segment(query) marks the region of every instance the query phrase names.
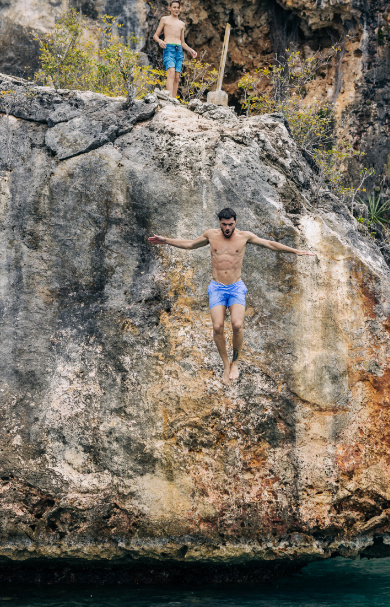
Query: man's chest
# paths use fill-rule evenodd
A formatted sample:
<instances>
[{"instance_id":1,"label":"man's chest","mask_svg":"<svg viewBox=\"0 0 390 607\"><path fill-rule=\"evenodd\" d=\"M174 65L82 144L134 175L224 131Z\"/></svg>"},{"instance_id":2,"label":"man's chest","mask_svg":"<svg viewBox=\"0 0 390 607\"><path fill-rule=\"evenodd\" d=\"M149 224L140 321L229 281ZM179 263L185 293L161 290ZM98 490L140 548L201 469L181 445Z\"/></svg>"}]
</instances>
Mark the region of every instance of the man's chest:
<instances>
[{"instance_id":1,"label":"man's chest","mask_svg":"<svg viewBox=\"0 0 390 607\"><path fill-rule=\"evenodd\" d=\"M218 238L210 240L210 249L212 257L226 256L234 258L242 258L245 252L246 242L242 240L232 241L224 240Z\"/></svg>"}]
</instances>

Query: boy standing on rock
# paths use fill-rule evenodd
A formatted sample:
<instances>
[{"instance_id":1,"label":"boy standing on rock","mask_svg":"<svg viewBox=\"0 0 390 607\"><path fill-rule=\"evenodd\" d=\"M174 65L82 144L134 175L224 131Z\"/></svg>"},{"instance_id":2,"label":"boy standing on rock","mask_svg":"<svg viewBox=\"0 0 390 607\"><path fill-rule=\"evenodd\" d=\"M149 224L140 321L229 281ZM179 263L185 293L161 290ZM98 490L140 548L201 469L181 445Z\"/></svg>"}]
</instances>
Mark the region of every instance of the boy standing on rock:
<instances>
[{"instance_id":1,"label":"boy standing on rock","mask_svg":"<svg viewBox=\"0 0 390 607\"><path fill-rule=\"evenodd\" d=\"M182 9L181 0L170 0L169 5L170 15L161 18L159 25L153 37L153 38L163 50L163 62L164 66L167 71L167 89L172 97L176 98L179 80L183 62L183 49L189 52L192 58L196 58L197 53L185 43L184 37L185 23L178 19ZM160 39L160 34L164 32L164 40Z\"/></svg>"}]
</instances>

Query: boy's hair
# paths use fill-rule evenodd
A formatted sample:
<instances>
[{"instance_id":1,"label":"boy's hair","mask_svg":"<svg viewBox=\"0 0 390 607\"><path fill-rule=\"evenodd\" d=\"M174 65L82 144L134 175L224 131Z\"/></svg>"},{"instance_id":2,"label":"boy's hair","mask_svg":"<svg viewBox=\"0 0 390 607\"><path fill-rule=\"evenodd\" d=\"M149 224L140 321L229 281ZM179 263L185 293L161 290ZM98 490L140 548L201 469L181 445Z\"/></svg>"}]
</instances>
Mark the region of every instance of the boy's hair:
<instances>
[{"instance_id":1,"label":"boy's hair","mask_svg":"<svg viewBox=\"0 0 390 607\"><path fill-rule=\"evenodd\" d=\"M181 0L169 0L168 2L168 6L171 7L173 3L178 3L181 8L182 4Z\"/></svg>"},{"instance_id":2,"label":"boy's hair","mask_svg":"<svg viewBox=\"0 0 390 607\"><path fill-rule=\"evenodd\" d=\"M230 208L225 208L219 212L218 217L219 220L226 219L226 220L232 218L236 221L236 214L234 210Z\"/></svg>"}]
</instances>

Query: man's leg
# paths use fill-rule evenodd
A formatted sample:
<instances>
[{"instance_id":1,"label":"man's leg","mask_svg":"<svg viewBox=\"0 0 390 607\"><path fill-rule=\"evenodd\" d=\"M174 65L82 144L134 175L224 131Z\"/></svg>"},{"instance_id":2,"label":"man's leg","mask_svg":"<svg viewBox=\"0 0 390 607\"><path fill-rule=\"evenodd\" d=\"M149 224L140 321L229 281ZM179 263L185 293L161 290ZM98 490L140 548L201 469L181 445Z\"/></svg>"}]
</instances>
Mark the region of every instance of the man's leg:
<instances>
[{"instance_id":1,"label":"man's leg","mask_svg":"<svg viewBox=\"0 0 390 607\"><path fill-rule=\"evenodd\" d=\"M243 342L243 324L245 312L245 306L241 304L232 304L229 309L230 311L233 334L233 358L231 363L229 377L231 381L239 377L238 362Z\"/></svg>"},{"instance_id":2,"label":"man's leg","mask_svg":"<svg viewBox=\"0 0 390 607\"><path fill-rule=\"evenodd\" d=\"M173 87L172 97L176 98L177 94L178 86L180 78L180 74L179 72L175 72Z\"/></svg>"},{"instance_id":3,"label":"man's leg","mask_svg":"<svg viewBox=\"0 0 390 607\"><path fill-rule=\"evenodd\" d=\"M166 84L167 89L172 97L174 96L173 93L174 87L175 73L175 69L175 67L168 68L167 73L167 86Z\"/></svg>"},{"instance_id":4,"label":"man's leg","mask_svg":"<svg viewBox=\"0 0 390 607\"><path fill-rule=\"evenodd\" d=\"M217 305L210 309L211 319L212 319L214 340L224 365L224 370L223 381L226 385L230 383L229 375L230 371L230 365L226 347L226 342L224 332L224 324L226 309L225 305Z\"/></svg>"}]
</instances>

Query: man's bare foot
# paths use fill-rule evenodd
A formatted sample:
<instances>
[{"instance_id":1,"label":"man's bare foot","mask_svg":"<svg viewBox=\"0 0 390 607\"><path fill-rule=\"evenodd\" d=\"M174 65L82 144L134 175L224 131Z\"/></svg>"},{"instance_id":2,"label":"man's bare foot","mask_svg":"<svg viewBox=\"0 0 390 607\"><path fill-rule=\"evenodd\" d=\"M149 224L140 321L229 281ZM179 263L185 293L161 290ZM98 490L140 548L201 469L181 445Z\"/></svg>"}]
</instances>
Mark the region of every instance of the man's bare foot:
<instances>
[{"instance_id":1,"label":"man's bare foot","mask_svg":"<svg viewBox=\"0 0 390 607\"><path fill-rule=\"evenodd\" d=\"M222 380L225 385L230 385L230 368L228 367L229 368L225 368Z\"/></svg>"},{"instance_id":2,"label":"man's bare foot","mask_svg":"<svg viewBox=\"0 0 390 607\"><path fill-rule=\"evenodd\" d=\"M235 380L239 378L239 373L238 366L237 362L232 362L230 368L229 379L231 380Z\"/></svg>"}]
</instances>

